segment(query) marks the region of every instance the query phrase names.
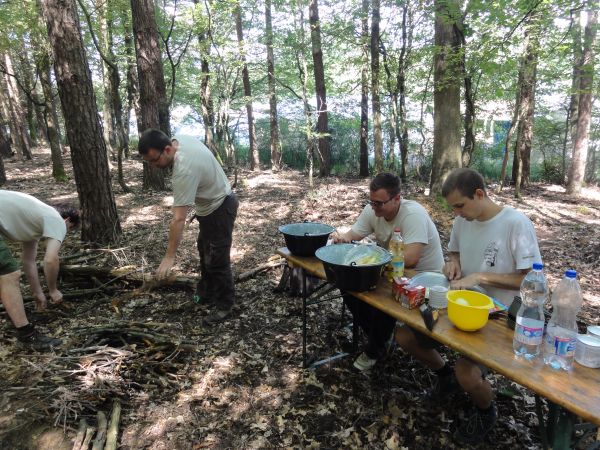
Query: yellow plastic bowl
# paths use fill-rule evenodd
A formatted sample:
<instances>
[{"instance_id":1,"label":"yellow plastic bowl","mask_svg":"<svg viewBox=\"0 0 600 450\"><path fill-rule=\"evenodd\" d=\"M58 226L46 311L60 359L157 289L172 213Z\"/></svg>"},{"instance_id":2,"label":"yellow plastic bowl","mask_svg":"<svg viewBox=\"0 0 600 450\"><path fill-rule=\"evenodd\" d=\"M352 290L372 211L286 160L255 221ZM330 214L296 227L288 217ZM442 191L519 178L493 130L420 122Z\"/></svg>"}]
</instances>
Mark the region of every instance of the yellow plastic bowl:
<instances>
[{"instance_id":1,"label":"yellow plastic bowl","mask_svg":"<svg viewBox=\"0 0 600 450\"><path fill-rule=\"evenodd\" d=\"M465 290L452 290L447 292L448 306L447 310L449 320L458 328L464 331L475 331L480 329L486 325L489 316L489 312L494 306L492 299L486 295L475 291Z\"/></svg>"}]
</instances>

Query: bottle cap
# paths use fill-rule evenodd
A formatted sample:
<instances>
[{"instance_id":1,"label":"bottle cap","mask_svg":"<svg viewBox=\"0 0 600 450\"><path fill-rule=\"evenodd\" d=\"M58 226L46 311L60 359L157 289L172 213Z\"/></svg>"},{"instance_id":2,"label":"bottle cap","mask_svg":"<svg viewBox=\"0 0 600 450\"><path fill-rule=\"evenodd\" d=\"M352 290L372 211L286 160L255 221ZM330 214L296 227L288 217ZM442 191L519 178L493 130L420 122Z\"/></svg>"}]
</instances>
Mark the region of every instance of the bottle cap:
<instances>
[{"instance_id":1,"label":"bottle cap","mask_svg":"<svg viewBox=\"0 0 600 450\"><path fill-rule=\"evenodd\" d=\"M574 270L570 269L565 272L565 277L573 279L575 279L577 275L577 272Z\"/></svg>"},{"instance_id":2,"label":"bottle cap","mask_svg":"<svg viewBox=\"0 0 600 450\"><path fill-rule=\"evenodd\" d=\"M543 265L542 263L533 263L533 270L542 270L544 266Z\"/></svg>"},{"instance_id":3,"label":"bottle cap","mask_svg":"<svg viewBox=\"0 0 600 450\"><path fill-rule=\"evenodd\" d=\"M394 232L401 232L401 228L399 227L395 227L394 230Z\"/></svg>"}]
</instances>

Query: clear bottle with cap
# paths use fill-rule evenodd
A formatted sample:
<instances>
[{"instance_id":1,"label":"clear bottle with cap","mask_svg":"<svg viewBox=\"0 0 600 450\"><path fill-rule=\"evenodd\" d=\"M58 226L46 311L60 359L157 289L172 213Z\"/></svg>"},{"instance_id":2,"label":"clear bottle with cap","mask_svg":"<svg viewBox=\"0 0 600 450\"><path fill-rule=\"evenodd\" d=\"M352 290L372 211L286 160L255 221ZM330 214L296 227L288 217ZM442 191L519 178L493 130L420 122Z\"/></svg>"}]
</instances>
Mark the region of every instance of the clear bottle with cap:
<instances>
[{"instance_id":1,"label":"clear bottle with cap","mask_svg":"<svg viewBox=\"0 0 600 450\"><path fill-rule=\"evenodd\" d=\"M539 263L534 263L531 271L523 278L520 289L521 305L516 315L515 323L515 330L513 340L513 349L516 355L531 360L535 358L540 354L543 343L544 321L544 303L548 296L548 287L546 279L543 272L543 264Z\"/></svg>"},{"instance_id":2,"label":"clear bottle with cap","mask_svg":"<svg viewBox=\"0 0 600 450\"><path fill-rule=\"evenodd\" d=\"M390 239L388 247L392 257L391 263L392 267L392 277L395 279L401 279L404 275L404 268L405 264L404 259L404 242L402 238L400 228L395 228Z\"/></svg>"},{"instance_id":3,"label":"clear bottle with cap","mask_svg":"<svg viewBox=\"0 0 600 450\"><path fill-rule=\"evenodd\" d=\"M583 299L575 270L567 270L564 277L555 288L552 294L553 313L547 325L544 340L544 362L555 369L569 370L572 368L577 340L578 329L576 321L577 314L581 307Z\"/></svg>"}]
</instances>

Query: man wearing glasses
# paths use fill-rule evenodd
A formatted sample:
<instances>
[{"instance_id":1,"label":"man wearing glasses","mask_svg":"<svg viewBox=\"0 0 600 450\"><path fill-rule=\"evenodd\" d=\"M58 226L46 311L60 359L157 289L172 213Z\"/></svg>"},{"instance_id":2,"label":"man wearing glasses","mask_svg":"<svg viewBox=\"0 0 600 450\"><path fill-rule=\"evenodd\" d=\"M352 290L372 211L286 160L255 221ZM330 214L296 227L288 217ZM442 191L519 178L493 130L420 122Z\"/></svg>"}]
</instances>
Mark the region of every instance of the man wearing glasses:
<instances>
[{"instance_id":1,"label":"man wearing glasses","mask_svg":"<svg viewBox=\"0 0 600 450\"><path fill-rule=\"evenodd\" d=\"M405 267L414 269L419 272L426 271L441 272L444 265L444 260L438 232L426 210L416 201L402 199L400 192L401 183L399 177L390 173L380 173L369 183L370 199L355 223L348 232L333 237L334 242L348 242L361 239L373 233L378 246L387 248L393 231L396 227L400 228L405 247L404 255ZM350 295L344 294L344 301L367 336L368 342L362 354L355 360L354 365L358 370L365 371L371 369L385 353L395 325L395 319L376 308Z\"/></svg>"},{"instance_id":2,"label":"man wearing glasses","mask_svg":"<svg viewBox=\"0 0 600 450\"><path fill-rule=\"evenodd\" d=\"M234 302L235 292L230 260L233 227L237 215L238 201L221 166L209 149L198 140L190 136L176 136L173 140L161 131L149 128L141 134L138 146L138 150L144 160L152 166L158 168L172 167L173 205L173 215L169 228L169 235L166 253L155 275L160 280L168 277L174 264L177 249L182 237L185 223L190 207L195 206L195 217L199 223L199 231L197 243L200 260L200 278L197 291L197 297L201 302L214 306L214 310L204 318L204 323L210 325L221 322L229 316Z\"/></svg>"}]
</instances>

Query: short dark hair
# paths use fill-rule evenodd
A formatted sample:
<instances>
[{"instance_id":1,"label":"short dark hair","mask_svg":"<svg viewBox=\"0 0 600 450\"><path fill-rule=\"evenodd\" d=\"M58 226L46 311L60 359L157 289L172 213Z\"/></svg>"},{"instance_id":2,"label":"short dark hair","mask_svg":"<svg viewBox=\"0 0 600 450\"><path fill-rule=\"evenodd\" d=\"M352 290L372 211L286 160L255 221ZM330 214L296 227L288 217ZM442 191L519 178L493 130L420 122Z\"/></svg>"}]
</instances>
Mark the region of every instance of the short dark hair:
<instances>
[{"instance_id":1,"label":"short dark hair","mask_svg":"<svg viewBox=\"0 0 600 450\"><path fill-rule=\"evenodd\" d=\"M401 186L401 182L399 177L391 173L387 172L383 172L376 175L372 180L370 184L369 189L374 192L381 189L385 189L391 197L393 197L400 193Z\"/></svg>"},{"instance_id":2,"label":"short dark hair","mask_svg":"<svg viewBox=\"0 0 600 450\"><path fill-rule=\"evenodd\" d=\"M154 129L146 129L141 135L138 144L138 151L140 155L144 155L148 154L149 150L153 148L160 151L164 150L166 146L171 145L172 141L165 133L160 130Z\"/></svg>"},{"instance_id":3,"label":"short dark hair","mask_svg":"<svg viewBox=\"0 0 600 450\"><path fill-rule=\"evenodd\" d=\"M68 219L74 226L78 226L81 220L80 211L71 204L69 203L60 203L53 206L59 213L63 219Z\"/></svg>"},{"instance_id":4,"label":"short dark hair","mask_svg":"<svg viewBox=\"0 0 600 450\"><path fill-rule=\"evenodd\" d=\"M483 176L475 170L468 168L459 168L452 171L447 177L442 186L442 196L446 197L451 194L454 190L458 190L463 197L467 197L473 200L476 189L480 189L486 192L485 183Z\"/></svg>"}]
</instances>

